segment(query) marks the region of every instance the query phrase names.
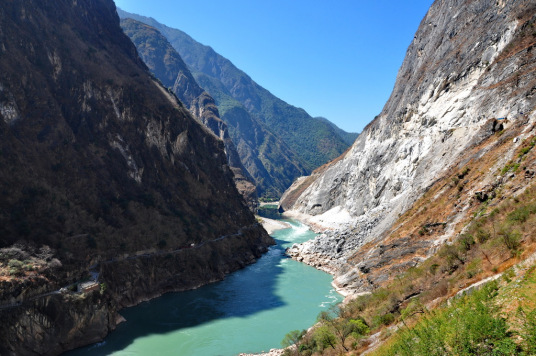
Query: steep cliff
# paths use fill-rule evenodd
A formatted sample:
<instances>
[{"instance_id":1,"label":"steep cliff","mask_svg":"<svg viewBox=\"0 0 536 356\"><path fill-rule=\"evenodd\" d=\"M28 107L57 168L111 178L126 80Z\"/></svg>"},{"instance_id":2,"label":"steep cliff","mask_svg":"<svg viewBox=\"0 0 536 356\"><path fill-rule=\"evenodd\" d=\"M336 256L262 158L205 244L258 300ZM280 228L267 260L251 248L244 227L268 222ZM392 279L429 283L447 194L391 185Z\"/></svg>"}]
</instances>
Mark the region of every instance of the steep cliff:
<instances>
[{"instance_id":1,"label":"steep cliff","mask_svg":"<svg viewBox=\"0 0 536 356\"><path fill-rule=\"evenodd\" d=\"M159 33L156 29L140 22L130 19L121 20L121 26L136 46L139 54L155 77L160 80L165 87L171 88L174 94L189 108L190 112L224 142L229 166L233 173L236 186L248 204L251 210L255 212L258 206L256 187L252 182L252 178L244 167L234 144L228 133L227 125L219 117L219 113L213 98L199 86L180 56L174 49L164 36Z\"/></svg>"},{"instance_id":2,"label":"steep cliff","mask_svg":"<svg viewBox=\"0 0 536 356\"><path fill-rule=\"evenodd\" d=\"M486 141L491 145L496 141L488 139L495 133L507 127L520 135L518 143L510 145L503 157L511 157L521 141L533 130L536 84L534 42L534 26L536 7L533 1L496 2L476 1L436 0L422 21L399 72L393 92L380 115L366 127L346 155L316 176L291 188L282 199L281 209L307 215L312 222L323 226L335 217L338 221L334 232L328 232L312 242L295 248L292 253L337 274L348 273L338 281L342 284L353 284L355 289L369 289L369 284L357 282L362 274L355 266L357 259L347 264L353 254L358 253L365 260L372 256L359 253L360 247L367 243L379 245L390 227L405 212L439 179L456 167L463 167L468 160L480 158L491 146L475 152L473 156L464 156L471 149ZM479 183L483 186L493 183L496 176L492 173ZM456 221L448 218L445 230L451 235L455 232L451 225Z\"/></svg>"},{"instance_id":3,"label":"steep cliff","mask_svg":"<svg viewBox=\"0 0 536 356\"><path fill-rule=\"evenodd\" d=\"M0 354L52 354L100 339L115 325L116 309L168 291L192 288L221 278L227 273L254 261L272 241L256 220L236 190L221 140L195 120L175 97L152 78L132 43L121 30L115 6L112 0L79 1L61 0L51 2L8 0L0 5L0 271L0 312L3 322L0 328ZM77 294L60 288L73 286L82 280L99 276L100 290Z\"/></svg>"}]
</instances>

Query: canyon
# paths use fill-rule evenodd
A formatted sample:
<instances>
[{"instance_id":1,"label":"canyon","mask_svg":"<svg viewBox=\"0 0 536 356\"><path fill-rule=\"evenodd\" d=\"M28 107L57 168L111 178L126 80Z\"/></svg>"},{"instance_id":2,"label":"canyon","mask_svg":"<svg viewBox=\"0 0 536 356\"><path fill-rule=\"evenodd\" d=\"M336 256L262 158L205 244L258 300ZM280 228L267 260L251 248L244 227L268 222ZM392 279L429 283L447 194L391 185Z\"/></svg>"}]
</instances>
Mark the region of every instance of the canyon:
<instances>
[{"instance_id":1,"label":"canyon","mask_svg":"<svg viewBox=\"0 0 536 356\"><path fill-rule=\"evenodd\" d=\"M151 18L130 13L118 9L119 16L123 19L132 19L150 26L161 33L185 62L198 85L208 92L214 99L219 111L220 118L227 124L230 135L237 148L240 159L256 184L260 197L266 200L277 200L296 178L310 172L315 168L338 156L346 150L357 134L347 133L323 118L313 118L305 110L293 106L280 99L261 86L226 58L214 51L211 47L201 44L185 33L177 29L169 27Z\"/></svg>"},{"instance_id":2,"label":"canyon","mask_svg":"<svg viewBox=\"0 0 536 356\"><path fill-rule=\"evenodd\" d=\"M536 5L535 1L436 0L422 21L406 53L392 93L380 114L358 136L343 132L322 118L315 118L273 96L220 55L181 32L148 18L118 10L112 0L43 2L9 0L0 5L0 291L0 355L54 355L101 340L123 320L118 311L169 292L195 289L254 263L274 242L255 216L259 198L279 200L278 212L305 222L321 235L286 249L287 256L334 275L333 285L347 297L336 318L323 314L316 325L293 341L302 348L275 352L280 354L307 351L310 355L374 351L411 320L411 327L419 322L416 316L454 301L492 279L512 290L509 280L517 278L517 287L529 282L536 249L536 113ZM352 336L337 334L341 325L352 326ZM503 296L503 307L515 303Z\"/></svg>"}]
</instances>

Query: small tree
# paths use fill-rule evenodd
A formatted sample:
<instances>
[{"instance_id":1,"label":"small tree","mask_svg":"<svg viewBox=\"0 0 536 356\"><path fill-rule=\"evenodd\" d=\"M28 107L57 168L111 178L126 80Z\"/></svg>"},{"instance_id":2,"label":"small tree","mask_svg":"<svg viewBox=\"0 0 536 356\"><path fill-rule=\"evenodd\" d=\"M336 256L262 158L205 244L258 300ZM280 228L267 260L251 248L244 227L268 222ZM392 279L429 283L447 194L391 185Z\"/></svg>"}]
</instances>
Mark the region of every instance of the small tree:
<instances>
[{"instance_id":1,"label":"small tree","mask_svg":"<svg viewBox=\"0 0 536 356\"><path fill-rule=\"evenodd\" d=\"M516 255L515 254L518 250L521 244L521 234L519 231L515 230L512 231L509 227L504 227L502 228L501 228L498 234L501 236L502 240L505 245L510 251L512 255Z\"/></svg>"},{"instance_id":2,"label":"small tree","mask_svg":"<svg viewBox=\"0 0 536 356\"><path fill-rule=\"evenodd\" d=\"M335 336L327 325L322 325L315 329L314 333L314 337L317 348L321 351L329 347L336 349L337 340Z\"/></svg>"},{"instance_id":3,"label":"small tree","mask_svg":"<svg viewBox=\"0 0 536 356\"><path fill-rule=\"evenodd\" d=\"M347 338L353 335L356 339L359 339L361 335L368 333L368 327L362 319L351 320L341 317L335 317L335 313L340 316L343 312L341 308L332 309L328 312L324 311L319 314L319 321L337 340L343 349L347 352L349 351L346 345ZM328 345L333 347L332 345Z\"/></svg>"},{"instance_id":4,"label":"small tree","mask_svg":"<svg viewBox=\"0 0 536 356\"><path fill-rule=\"evenodd\" d=\"M300 341L306 333L306 330L298 331L300 330L293 330L286 334L284 338L281 342L281 344L283 348L287 348L291 347L293 355L294 354L299 355L300 353L298 345Z\"/></svg>"}]
</instances>

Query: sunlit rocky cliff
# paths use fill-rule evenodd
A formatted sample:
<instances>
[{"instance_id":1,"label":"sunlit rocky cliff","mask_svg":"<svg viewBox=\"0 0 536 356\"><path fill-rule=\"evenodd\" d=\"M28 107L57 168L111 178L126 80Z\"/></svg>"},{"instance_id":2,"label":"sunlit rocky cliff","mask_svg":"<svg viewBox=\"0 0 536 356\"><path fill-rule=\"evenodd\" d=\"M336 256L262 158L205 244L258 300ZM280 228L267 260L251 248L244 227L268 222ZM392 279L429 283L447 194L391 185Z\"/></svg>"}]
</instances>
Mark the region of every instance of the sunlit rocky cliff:
<instances>
[{"instance_id":1,"label":"sunlit rocky cliff","mask_svg":"<svg viewBox=\"0 0 536 356\"><path fill-rule=\"evenodd\" d=\"M477 190L496 182L497 177L524 139L534 134L536 81L535 39L534 25L536 9L535 1L474 1L436 0L422 21L399 71L393 92L381 113L363 131L348 152L330 164L319 169L312 176L298 180L285 194L281 202L281 210L308 215L309 222L333 229L310 243L293 248L290 252L298 258L337 274L339 285L356 290L368 290L372 286L366 281L371 268L361 268L368 258L376 257L373 247L378 248L392 226L439 179L493 150L497 141L489 139L497 132L510 129L511 144L486 174L479 178ZM446 226L442 242L454 235L454 227L468 211L459 200L459 209L440 222ZM402 247L413 241L410 235L405 243L387 247L394 254L386 260L394 260L404 254ZM427 244L417 260L407 263L405 269L431 253ZM481 151L471 151L482 143ZM360 252L360 248L368 243L367 249ZM386 279L393 274L384 274L381 278Z\"/></svg>"}]
</instances>

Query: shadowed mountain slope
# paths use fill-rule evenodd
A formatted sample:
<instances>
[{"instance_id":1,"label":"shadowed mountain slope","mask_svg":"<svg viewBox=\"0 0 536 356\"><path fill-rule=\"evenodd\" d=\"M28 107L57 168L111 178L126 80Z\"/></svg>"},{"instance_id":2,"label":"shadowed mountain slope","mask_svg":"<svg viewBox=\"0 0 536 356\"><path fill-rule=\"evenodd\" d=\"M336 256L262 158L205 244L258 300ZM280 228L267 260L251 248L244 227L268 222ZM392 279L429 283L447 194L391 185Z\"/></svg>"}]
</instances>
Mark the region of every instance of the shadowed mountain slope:
<instances>
[{"instance_id":1,"label":"shadowed mountain slope","mask_svg":"<svg viewBox=\"0 0 536 356\"><path fill-rule=\"evenodd\" d=\"M160 80L165 87L171 88L174 94L189 108L190 112L224 142L229 165L233 173L236 186L252 211L256 211L258 204L256 187L252 182L252 178L244 167L234 144L228 133L227 125L219 117L219 113L213 98L199 86L178 54L165 38L154 28L131 19L125 19L120 22L123 29L136 46L139 54L156 78Z\"/></svg>"},{"instance_id":2,"label":"shadowed mountain slope","mask_svg":"<svg viewBox=\"0 0 536 356\"><path fill-rule=\"evenodd\" d=\"M221 140L195 120L176 98L151 77L132 43L120 28L115 6L112 0L78 1L57 0L52 2L8 0L0 4L0 282L0 317L0 354L51 354L99 340L115 326L117 308L138 303L167 291L188 289L222 278L227 273L254 261L272 241L256 220L236 190ZM90 277L89 270L100 275L101 290L82 294L57 292L60 288Z\"/></svg>"}]
</instances>

